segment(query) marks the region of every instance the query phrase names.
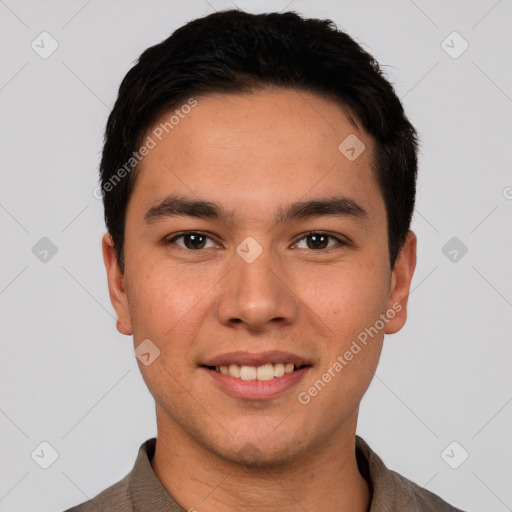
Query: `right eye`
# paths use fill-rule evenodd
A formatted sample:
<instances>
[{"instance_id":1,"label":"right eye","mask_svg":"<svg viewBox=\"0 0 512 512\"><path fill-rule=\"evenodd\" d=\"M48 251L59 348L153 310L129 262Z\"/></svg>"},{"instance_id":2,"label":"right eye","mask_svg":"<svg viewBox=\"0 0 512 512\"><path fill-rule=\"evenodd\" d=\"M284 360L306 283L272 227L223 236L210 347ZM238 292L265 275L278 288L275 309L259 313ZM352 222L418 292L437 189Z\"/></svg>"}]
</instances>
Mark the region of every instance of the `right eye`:
<instances>
[{"instance_id":1,"label":"right eye","mask_svg":"<svg viewBox=\"0 0 512 512\"><path fill-rule=\"evenodd\" d=\"M193 231L179 234L168 240L166 242L167 245L171 244L175 244L180 247L186 250L191 250L196 251L207 248L215 247L216 245L211 238L204 234L199 232L191 232Z\"/></svg>"}]
</instances>

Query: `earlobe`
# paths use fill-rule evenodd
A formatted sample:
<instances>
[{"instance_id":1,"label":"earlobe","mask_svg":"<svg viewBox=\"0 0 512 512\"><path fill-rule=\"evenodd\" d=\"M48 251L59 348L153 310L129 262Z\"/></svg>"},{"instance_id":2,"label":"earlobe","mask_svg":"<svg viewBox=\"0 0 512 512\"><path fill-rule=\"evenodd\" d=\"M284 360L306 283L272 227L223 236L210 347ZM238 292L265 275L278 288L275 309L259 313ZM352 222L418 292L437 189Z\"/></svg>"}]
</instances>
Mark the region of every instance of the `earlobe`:
<instances>
[{"instance_id":1,"label":"earlobe","mask_svg":"<svg viewBox=\"0 0 512 512\"><path fill-rule=\"evenodd\" d=\"M117 255L111 235L109 233L105 233L102 239L102 246L103 258L106 270L107 276L110 299L118 318L116 326L118 331L122 334L129 335L133 333L126 292L125 287L125 282L123 274L120 269L117 260Z\"/></svg>"},{"instance_id":2,"label":"earlobe","mask_svg":"<svg viewBox=\"0 0 512 512\"><path fill-rule=\"evenodd\" d=\"M413 232L409 231L395 263L391 279L390 293L388 299L388 311L393 311L393 316L386 325L385 334L391 334L398 332L405 324L407 317L407 306L411 283L416 264L417 238Z\"/></svg>"}]
</instances>

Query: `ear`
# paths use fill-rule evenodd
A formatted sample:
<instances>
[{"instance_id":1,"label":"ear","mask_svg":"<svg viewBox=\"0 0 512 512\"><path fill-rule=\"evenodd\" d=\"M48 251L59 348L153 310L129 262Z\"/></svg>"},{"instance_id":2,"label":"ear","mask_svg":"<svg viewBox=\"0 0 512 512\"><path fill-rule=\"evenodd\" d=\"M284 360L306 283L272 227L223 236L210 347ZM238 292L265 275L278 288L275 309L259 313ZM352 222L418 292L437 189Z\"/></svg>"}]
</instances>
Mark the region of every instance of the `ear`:
<instances>
[{"instance_id":1,"label":"ear","mask_svg":"<svg viewBox=\"0 0 512 512\"><path fill-rule=\"evenodd\" d=\"M412 279L416 264L417 236L410 230L396 260L392 273L390 291L388 299L388 311L392 311L396 314L387 322L385 332L387 334L392 334L398 332L405 324L407 317L407 303Z\"/></svg>"},{"instance_id":2,"label":"ear","mask_svg":"<svg viewBox=\"0 0 512 512\"><path fill-rule=\"evenodd\" d=\"M103 258L107 274L109 293L111 302L117 314L118 319L117 324L117 329L121 334L130 335L133 333L126 292L124 282L124 277L119 267L117 260L117 255L111 235L109 233L105 233L102 239L102 246Z\"/></svg>"}]
</instances>

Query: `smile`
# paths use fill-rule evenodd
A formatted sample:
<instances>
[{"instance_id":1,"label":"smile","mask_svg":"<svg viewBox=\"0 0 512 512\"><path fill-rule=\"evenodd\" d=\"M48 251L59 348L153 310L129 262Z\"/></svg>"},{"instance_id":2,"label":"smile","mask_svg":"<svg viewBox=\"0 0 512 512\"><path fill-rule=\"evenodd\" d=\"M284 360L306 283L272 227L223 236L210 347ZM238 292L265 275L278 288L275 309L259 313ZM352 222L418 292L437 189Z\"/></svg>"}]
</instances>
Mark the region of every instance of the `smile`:
<instances>
[{"instance_id":1,"label":"smile","mask_svg":"<svg viewBox=\"0 0 512 512\"><path fill-rule=\"evenodd\" d=\"M213 366L209 366L208 369L213 370L223 375L238 379L249 381L249 380L268 381L276 378L280 378L287 374L291 373L302 368L305 365L296 365L293 363L269 363L258 366L241 365L233 363L229 365Z\"/></svg>"}]
</instances>

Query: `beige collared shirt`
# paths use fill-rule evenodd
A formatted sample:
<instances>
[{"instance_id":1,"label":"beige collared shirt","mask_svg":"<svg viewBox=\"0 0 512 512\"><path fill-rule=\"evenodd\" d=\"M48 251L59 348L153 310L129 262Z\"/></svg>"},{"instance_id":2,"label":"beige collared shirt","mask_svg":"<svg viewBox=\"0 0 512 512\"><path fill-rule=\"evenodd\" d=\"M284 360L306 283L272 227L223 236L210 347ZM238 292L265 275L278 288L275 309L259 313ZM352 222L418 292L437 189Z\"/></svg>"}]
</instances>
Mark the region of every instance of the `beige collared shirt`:
<instances>
[{"instance_id":1,"label":"beige collared shirt","mask_svg":"<svg viewBox=\"0 0 512 512\"><path fill-rule=\"evenodd\" d=\"M106 489L94 498L64 512L185 512L167 492L153 471L150 462L155 450L156 438L152 438L142 444L132 471L117 483ZM454 508L435 495L387 468L382 461L361 438L356 436L356 452L360 471L369 483L372 494L370 512L461 512L460 509Z\"/></svg>"}]
</instances>

